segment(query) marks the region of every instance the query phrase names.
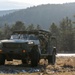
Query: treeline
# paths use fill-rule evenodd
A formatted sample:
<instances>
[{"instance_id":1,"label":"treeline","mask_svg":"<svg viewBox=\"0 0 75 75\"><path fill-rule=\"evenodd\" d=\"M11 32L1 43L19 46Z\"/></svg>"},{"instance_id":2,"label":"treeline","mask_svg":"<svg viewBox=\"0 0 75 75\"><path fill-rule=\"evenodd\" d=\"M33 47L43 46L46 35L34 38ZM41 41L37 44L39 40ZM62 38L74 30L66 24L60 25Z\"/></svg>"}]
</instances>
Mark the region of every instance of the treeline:
<instances>
[{"instance_id":1,"label":"treeline","mask_svg":"<svg viewBox=\"0 0 75 75\"><path fill-rule=\"evenodd\" d=\"M52 35L56 37L57 43L57 52L68 52L72 53L75 52L75 31L74 22L72 22L72 20L67 17L63 19L59 24L60 25L57 25L54 23L51 24L49 28L49 30L52 34ZM21 21L17 21L15 24L11 25L6 24L2 27L0 29L0 39L4 39L8 38L13 31L18 30L32 30L36 29L37 30L42 29L40 25L36 25L36 26L32 24L27 26L28 25L26 25L22 22Z\"/></svg>"},{"instance_id":2,"label":"treeline","mask_svg":"<svg viewBox=\"0 0 75 75\"><path fill-rule=\"evenodd\" d=\"M29 26L25 25L22 21L17 21L15 24L11 25L6 24L2 27L0 27L0 40L4 39L9 38L9 37L12 33L13 31L17 31L20 30L18 31L25 30L37 30L41 29L41 26L40 25L36 25L36 26L32 24L28 25Z\"/></svg>"},{"instance_id":3,"label":"treeline","mask_svg":"<svg viewBox=\"0 0 75 75\"><path fill-rule=\"evenodd\" d=\"M71 53L75 52L75 31L74 22L72 22L72 20L67 17L65 18L60 22L59 27L56 27L58 26L54 24L56 23L52 23L52 26L51 24L50 30L55 37L56 35L57 43L57 47L58 51L57 49L58 52L63 52L67 53L67 52Z\"/></svg>"}]
</instances>

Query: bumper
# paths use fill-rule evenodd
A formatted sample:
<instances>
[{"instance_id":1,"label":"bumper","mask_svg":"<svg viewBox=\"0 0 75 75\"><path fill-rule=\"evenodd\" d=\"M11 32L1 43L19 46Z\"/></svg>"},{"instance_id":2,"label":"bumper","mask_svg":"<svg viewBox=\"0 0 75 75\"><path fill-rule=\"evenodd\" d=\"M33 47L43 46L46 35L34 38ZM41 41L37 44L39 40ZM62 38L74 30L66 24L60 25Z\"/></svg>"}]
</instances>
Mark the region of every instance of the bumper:
<instances>
[{"instance_id":1,"label":"bumper","mask_svg":"<svg viewBox=\"0 0 75 75\"><path fill-rule=\"evenodd\" d=\"M10 52L4 53L6 52L2 53L4 52L0 53L1 54L5 55L6 59L10 61L14 59L21 59L19 60L30 58L30 56L31 56L29 52L25 52L19 53Z\"/></svg>"}]
</instances>

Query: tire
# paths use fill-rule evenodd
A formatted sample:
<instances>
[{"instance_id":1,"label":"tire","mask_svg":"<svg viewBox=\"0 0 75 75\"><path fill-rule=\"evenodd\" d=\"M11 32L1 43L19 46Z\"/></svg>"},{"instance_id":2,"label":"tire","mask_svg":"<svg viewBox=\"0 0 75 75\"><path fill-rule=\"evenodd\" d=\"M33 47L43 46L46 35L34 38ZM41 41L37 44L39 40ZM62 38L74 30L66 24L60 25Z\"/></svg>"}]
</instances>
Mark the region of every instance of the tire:
<instances>
[{"instance_id":1,"label":"tire","mask_svg":"<svg viewBox=\"0 0 75 75\"><path fill-rule=\"evenodd\" d=\"M40 55L38 51L38 47L36 46L32 48L34 49L31 50L31 66L34 67L38 66L38 63L40 59Z\"/></svg>"},{"instance_id":2,"label":"tire","mask_svg":"<svg viewBox=\"0 0 75 75\"><path fill-rule=\"evenodd\" d=\"M27 60L26 59L22 59L22 63L25 64L27 64Z\"/></svg>"},{"instance_id":3,"label":"tire","mask_svg":"<svg viewBox=\"0 0 75 75\"><path fill-rule=\"evenodd\" d=\"M39 53L37 52L36 52L32 55L31 60L31 66L34 67L38 66L38 63L40 59L39 57Z\"/></svg>"},{"instance_id":4,"label":"tire","mask_svg":"<svg viewBox=\"0 0 75 75\"><path fill-rule=\"evenodd\" d=\"M48 56L48 63L54 65L56 61L56 56L54 51L53 54L53 55Z\"/></svg>"},{"instance_id":5,"label":"tire","mask_svg":"<svg viewBox=\"0 0 75 75\"><path fill-rule=\"evenodd\" d=\"M5 63L5 55L1 54L0 55L0 65L4 65Z\"/></svg>"}]
</instances>

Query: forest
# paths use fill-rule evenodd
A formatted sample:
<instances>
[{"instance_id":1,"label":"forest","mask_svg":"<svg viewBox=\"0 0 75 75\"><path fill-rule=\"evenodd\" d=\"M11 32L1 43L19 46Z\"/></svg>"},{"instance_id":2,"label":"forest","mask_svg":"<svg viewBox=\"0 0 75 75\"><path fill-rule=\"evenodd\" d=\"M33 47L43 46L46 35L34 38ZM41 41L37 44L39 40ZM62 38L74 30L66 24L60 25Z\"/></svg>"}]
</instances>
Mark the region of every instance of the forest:
<instances>
[{"instance_id":1,"label":"forest","mask_svg":"<svg viewBox=\"0 0 75 75\"><path fill-rule=\"evenodd\" d=\"M66 53L74 53L75 51L75 25L74 27L75 22L74 22L70 19L67 17L65 18L63 18L59 24L60 25L57 25L54 23L51 24L48 30L49 31L51 32L54 37L55 35L57 42L57 52ZM6 24L5 24L1 27L0 28L0 40L4 39L8 39L12 33L13 31L18 30L38 30L42 29L41 25L36 25L32 24L28 25L24 25L26 24L21 21L17 21L16 23L12 25Z\"/></svg>"}]
</instances>

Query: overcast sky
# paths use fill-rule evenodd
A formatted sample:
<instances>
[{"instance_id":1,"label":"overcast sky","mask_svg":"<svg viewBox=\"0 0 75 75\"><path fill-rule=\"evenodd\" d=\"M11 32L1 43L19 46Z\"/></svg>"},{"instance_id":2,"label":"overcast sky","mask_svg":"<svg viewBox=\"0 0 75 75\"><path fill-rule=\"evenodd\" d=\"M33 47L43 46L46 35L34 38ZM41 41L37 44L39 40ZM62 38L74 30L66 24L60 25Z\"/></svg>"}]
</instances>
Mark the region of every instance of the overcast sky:
<instances>
[{"instance_id":1,"label":"overcast sky","mask_svg":"<svg viewBox=\"0 0 75 75\"><path fill-rule=\"evenodd\" d=\"M75 0L0 0L0 10L5 10L16 9L20 9L32 6L36 5L45 4L59 4L66 3L75 2Z\"/></svg>"}]
</instances>

